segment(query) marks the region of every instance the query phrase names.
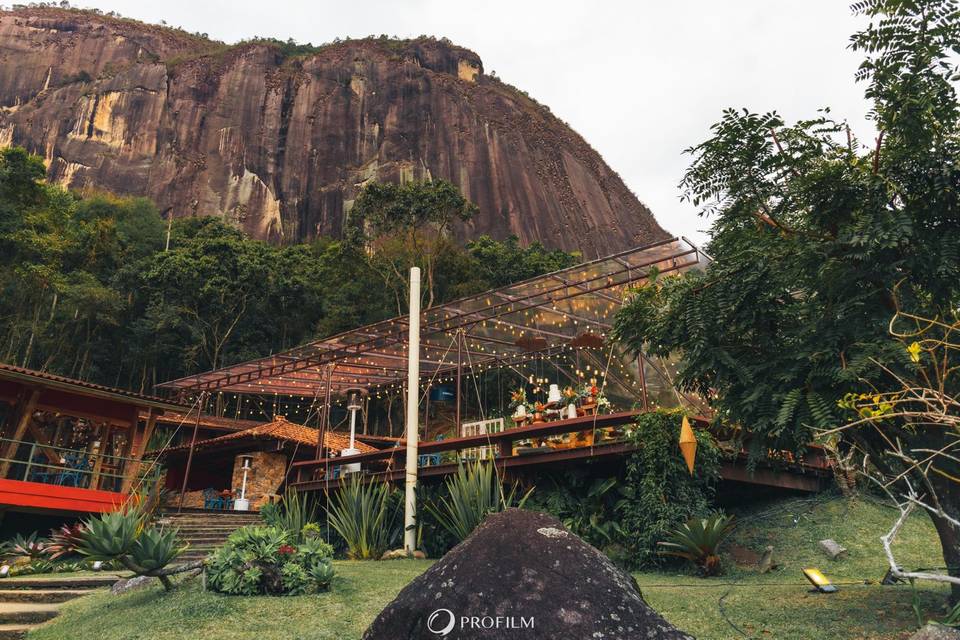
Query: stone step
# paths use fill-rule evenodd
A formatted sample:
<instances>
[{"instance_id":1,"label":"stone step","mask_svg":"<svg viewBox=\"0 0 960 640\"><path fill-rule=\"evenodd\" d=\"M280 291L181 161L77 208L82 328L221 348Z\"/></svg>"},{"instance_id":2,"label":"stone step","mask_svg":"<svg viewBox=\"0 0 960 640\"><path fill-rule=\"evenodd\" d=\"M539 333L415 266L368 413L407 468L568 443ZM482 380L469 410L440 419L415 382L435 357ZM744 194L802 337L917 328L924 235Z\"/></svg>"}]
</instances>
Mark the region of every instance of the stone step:
<instances>
[{"instance_id":1,"label":"stone step","mask_svg":"<svg viewBox=\"0 0 960 640\"><path fill-rule=\"evenodd\" d=\"M4 589L17 590L35 589L46 590L56 590L63 589L70 590L99 588L112 586L121 577L113 574L107 574L102 576L71 577L53 578L11 578L3 579L0 584Z\"/></svg>"},{"instance_id":2,"label":"stone step","mask_svg":"<svg viewBox=\"0 0 960 640\"><path fill-rule=\"evenodd\" d=\"M0 640L20 640L26 637L27 632L36 625L16 624L0 624Z\"/></svg>"},{"instance_id":3,"label":"stone step","mask_svg":"<svg viewBox=\"0 0 960 640\"><path fill-rule=\"evenodd\" d=\"M0 589L0 603L10 603L15 602L22 603L26 602L43 603L61 603L91 593L91 589Z\"/></svg>"},{"instance_id":4,"label":"stone step","mask_svg":"<svg viewBox=\"0 0 960 640\"><path fill-rule=\"evenodd\" d=\"M0 624L23 624L42 623L55 617L58 613L59 604L27 603L0 603Z\"/></svg>"}]
</instances>

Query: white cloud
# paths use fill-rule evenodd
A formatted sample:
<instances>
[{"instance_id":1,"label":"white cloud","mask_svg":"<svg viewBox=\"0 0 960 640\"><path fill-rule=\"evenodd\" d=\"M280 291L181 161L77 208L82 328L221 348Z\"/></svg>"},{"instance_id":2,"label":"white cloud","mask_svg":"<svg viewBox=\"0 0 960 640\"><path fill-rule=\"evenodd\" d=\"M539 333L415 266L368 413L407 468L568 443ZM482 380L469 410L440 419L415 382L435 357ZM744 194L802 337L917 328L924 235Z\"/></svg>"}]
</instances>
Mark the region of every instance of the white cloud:
<instances>
[{"instance_id":1,"label":"white cloud","mask_svg":"<svg viewBox=\"0 0 960 640\"><path fill-rule=\"evenodd\" d=\"M682 150L705 139L724 107L748 107L757 111L778 110L789 120L814 115L818 107L831 106L835 117L848 118L857 134L871 138L862 87L852 81L860 56L846 49L849 36L863 25L842 0L740 0L721 2L700 0L591 2L502 0L485 2L454 2L435 0L367 0L361 3L296 0L255 1L251 0L166 0L161 4L127 0L96 0L88 5L151 22L165 22L229 42L258 35L318 44L338 37L382 34L411 37L423 34L444 36L479 53L486 67L547 105L597 149L669 231L703 242L707 224L689 204L680 202L677 185L688 162Z\"/></svg>"}]
</instances>

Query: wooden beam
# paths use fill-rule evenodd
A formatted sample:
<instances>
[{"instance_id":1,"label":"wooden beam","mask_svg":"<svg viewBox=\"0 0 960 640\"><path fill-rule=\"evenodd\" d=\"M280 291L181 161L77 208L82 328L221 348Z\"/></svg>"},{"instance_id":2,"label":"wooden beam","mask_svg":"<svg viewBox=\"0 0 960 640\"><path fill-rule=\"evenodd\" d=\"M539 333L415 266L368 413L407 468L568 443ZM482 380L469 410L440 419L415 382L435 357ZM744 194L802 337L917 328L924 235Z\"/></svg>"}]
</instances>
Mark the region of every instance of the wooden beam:
<instances>
[{"instance_id":1,"label":"wooden beam","mask_svg":"<svg viewBox=\"0 0 960 640\"><path fill-rule=\"evenodd\" d=\"M12 436L13 442L9 442L4 452L4 459L0 464L0 479L5 478L9 472L10 462L16 455L19 445L27 429L41 394L40 388L32 388L21 406L18 416L16 426Z\"/></svg>"},{"instance_id":2,"label":"wooden beam","mask_svg":"<svg viewBox=\"0 0 960 640\"><path fill-rule=\"evenodd\" d=\"M102 469L103 461L106 455L105 452L109 445L111 431L111 427L110 423L103 423L100 431L98 437L100 444L96 452L94 465L89 486L90 489L98 489Z\"/></svg>"},{"instance_id":3,"label":"wooden beam","mask_svg":"<svg viewBox=\"0 0 960 640\"><path fill-rule=\"evenodd\" d=\"M133 438L138 435L139 425L135 425L131 432L131 442L132 446L127 464L129 464L129 469L125 469L123 481L120 492L124 494L128 493L131 489L138 476L141 466L141 461L146 448L155 430L157 419L157 414L151 411L147 418L145 426L137 442L133 443Z\"/></svg>"}]
</instances>

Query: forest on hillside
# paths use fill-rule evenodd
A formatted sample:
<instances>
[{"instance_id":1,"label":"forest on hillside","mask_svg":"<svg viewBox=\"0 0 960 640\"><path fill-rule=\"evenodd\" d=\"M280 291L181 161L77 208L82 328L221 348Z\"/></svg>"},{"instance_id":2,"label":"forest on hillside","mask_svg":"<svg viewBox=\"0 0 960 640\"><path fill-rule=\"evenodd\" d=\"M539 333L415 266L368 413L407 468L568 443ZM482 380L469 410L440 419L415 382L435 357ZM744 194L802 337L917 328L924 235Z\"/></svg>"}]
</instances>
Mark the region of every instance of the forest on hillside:
<instances>
[{"instance_id":1,"label":"forest on hillside","mask_svg":"<svg viewBox=\"0 0 960 640\"><path fill-rule=\"evenodd\" d=\"M429 268L426 304L436 304L575 264L577 256L534 244L522 248L514 237L501 241L482 236L461 247L436 231L449 212L436 208L450 202L459 203L458 216L469 216L473 208L447 183L375 188L367 200L367 212L386 212L379 225L361 224L359 228L383 231L379 238L356 232L344 239L320 238L308 244L275 246L247 237L218 217L163 219L151 201L102 193L73 193L46 182L42 159L16 147L0 151L0 362L146 392L165 380L265 355L404 312L402 273L414 263ZM405 206L417 215L389 217Z\"/></svg>"}]
</instances>

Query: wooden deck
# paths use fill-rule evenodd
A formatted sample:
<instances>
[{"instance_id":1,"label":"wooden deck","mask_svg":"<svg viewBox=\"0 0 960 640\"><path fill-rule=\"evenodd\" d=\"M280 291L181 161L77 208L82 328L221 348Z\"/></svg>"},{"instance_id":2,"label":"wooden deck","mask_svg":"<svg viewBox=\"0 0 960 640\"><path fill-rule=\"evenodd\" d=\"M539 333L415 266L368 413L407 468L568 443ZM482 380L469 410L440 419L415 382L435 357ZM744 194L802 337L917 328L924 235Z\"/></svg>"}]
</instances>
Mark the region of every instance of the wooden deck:
<instances>
[{"instance_id":1,"label":"wooden deck","mask_svg":"<svg viewBox=\"0 0 960 640\"><path fill-rule=\"evenodd\" d=\"M418 456L425 456L480 447L493 447L498 453L494 460L498 466L509 471L538 466L563 464L590 459L611 458L628 454L636 448L628 442L614 440L587 446L550 449L517 454L514 445L517 440L533 440L570 433L586 431L600 432L632 423L639 412L632 411L599 416L587 416L508 429L501 432L418 443ZM300 491L324 491L338 488L342 479L332 477L333 468L361 462L364 480L403 481L406 451L401 441L398 446L359 455L298 462L291 467L291 486ZM825 479L829 476L829 467L825 456L818 450L801 464L793 464L781 469L760 468L747 472L746 457L742 455L736 460L722 463L721 478L729 480L804 491L817 491L823 488ZM418 474L420 478L435 478L455 472L458 466L457 461L419 467Z\"/></svg>"}]
</instances>

